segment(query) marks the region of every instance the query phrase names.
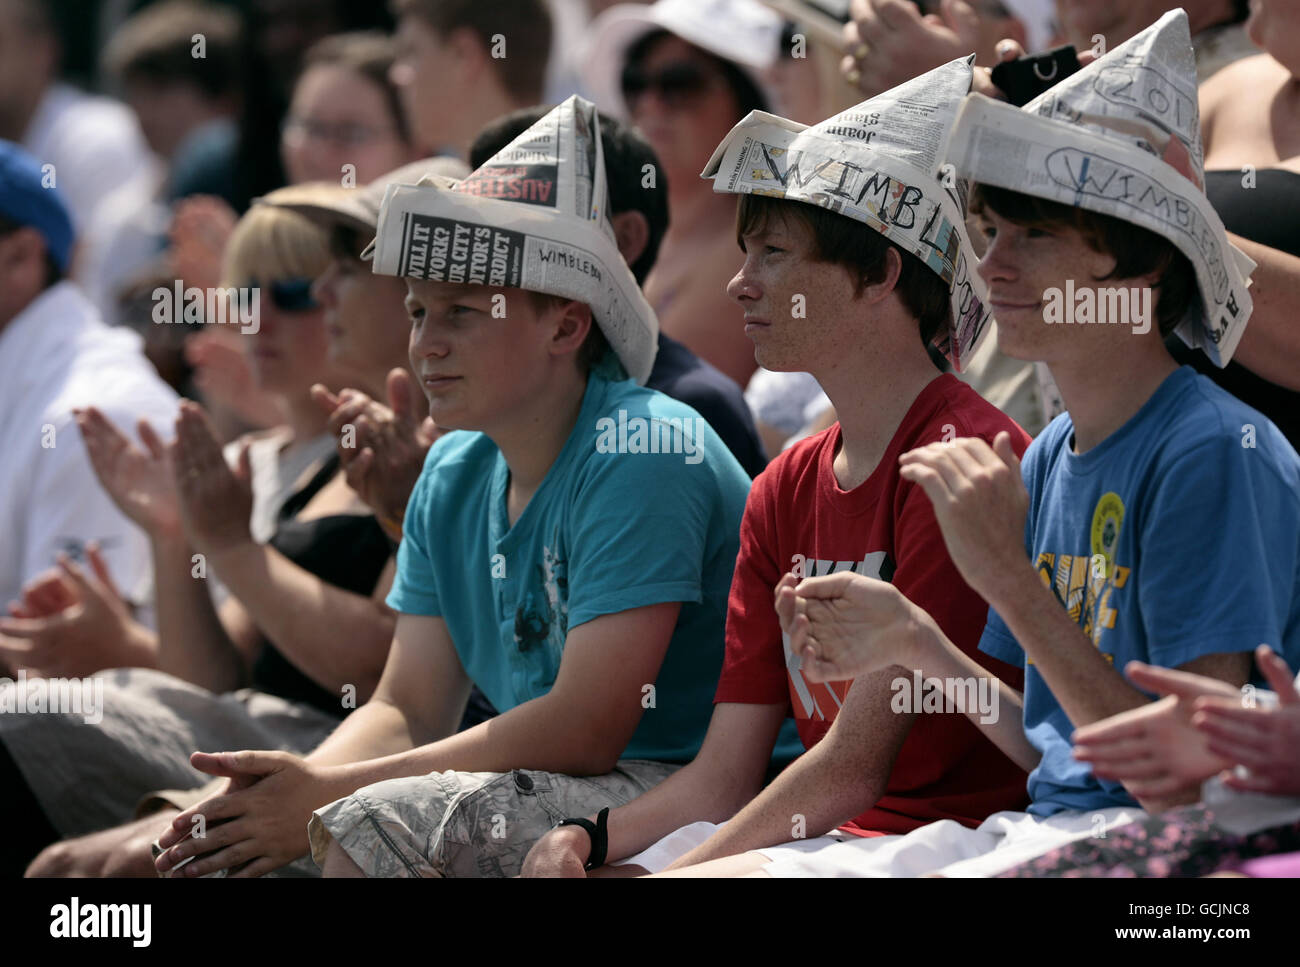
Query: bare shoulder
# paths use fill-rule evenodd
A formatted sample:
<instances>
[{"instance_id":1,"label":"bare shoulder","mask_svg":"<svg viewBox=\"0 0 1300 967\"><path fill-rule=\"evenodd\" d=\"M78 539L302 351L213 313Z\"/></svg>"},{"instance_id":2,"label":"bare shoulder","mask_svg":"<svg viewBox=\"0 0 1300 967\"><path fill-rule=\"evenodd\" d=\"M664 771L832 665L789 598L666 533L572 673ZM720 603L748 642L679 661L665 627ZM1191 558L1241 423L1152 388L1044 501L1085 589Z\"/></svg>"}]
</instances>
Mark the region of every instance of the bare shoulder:
<instances>
[{"instance_id":1,"label":"bare shoulder","mask_svg":"<svg viewBox=\"0 0 1300 967\"><path fill-rule=\"evenodd\" d=\"M1286 68L1269 54L1263 53L1243 58L1223 67L1199 85L1199 99L1202 122L1208 122L1213 113L1237 100L1258 99L1262 89L1266 86L1280 85L1290 76Z\"/></svg>"}]
</instances>

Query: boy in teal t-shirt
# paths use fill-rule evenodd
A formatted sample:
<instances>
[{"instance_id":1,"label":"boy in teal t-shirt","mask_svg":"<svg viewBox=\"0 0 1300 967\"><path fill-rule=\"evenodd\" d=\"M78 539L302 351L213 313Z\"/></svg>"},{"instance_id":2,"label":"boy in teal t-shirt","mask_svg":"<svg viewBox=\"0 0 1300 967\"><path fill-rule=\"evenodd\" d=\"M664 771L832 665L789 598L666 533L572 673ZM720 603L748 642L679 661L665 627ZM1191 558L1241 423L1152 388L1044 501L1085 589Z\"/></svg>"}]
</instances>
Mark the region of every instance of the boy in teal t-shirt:
<instances>
[{"instance_id":1,"label":"boy in teal t-shirt","mask_svg":"<svg viewBox=\"0 0 1300 967\"><path fill-rule=\"evenodd\" d=\"M439 616L445 621L463 668L496 708L504 712L545 694L555 683L568 633L599 616L665 602L682 603L658 677L635 695L646 709L623 756L683 763L694 756L708 721L721 661L727 598L749 480L717 435L694 410L662 394L592 372L572 432L521 517L511 526L504 513L510 472L501 450L483 433L455 433L441 439L430 452L408 507L395 582L387 603L401 614ZM668 453L616 453L619 421L633 432L668 440ZM602 431L611 438L615 452L602 452Z\"/></svg>"},{"instance_id":2,"label":"boy in teal t-shirt","mask_svg":"<svg viewBox=\"0 0 1300 967\"><path fill-rule=\"evenodd\" d=\"M200 874L249 856L244 875L265 873L310 851L327 876L508 876L518 872L530 845L565 816L584 816L639 796L695 756L706 728L722 656L727 597L749 479L728 449L693 409L642 387L653 365L658 325L620 254L608 219L601 144L594 107L571 97L463 182L437 178L388 187L373 248L374 271L407 278L411 361L437 425L452 431L432 447L408 509L390 603L399 613L389 658L369 699L307 759L270 751L210 757L199 768L259 779L220 798L226 822L200 844L169 835L160 870L229 842L230 848L189 864ZM551 178L544 205L490 198L505 178ZM478 684L502 714L463 732L456 731L473 684ZM514 163L541 151L552 152L552 169Z\"/></svg>"}]
</instances>

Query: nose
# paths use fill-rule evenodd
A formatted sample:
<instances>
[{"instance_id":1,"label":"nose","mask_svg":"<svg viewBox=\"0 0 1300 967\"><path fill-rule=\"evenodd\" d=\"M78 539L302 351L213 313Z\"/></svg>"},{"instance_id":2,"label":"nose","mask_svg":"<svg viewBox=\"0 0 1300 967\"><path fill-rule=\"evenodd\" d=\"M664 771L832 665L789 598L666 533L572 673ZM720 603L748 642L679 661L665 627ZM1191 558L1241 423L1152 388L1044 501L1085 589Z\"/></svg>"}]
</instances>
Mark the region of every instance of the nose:
<instances>
[{"instance_id":1,"label":"nose","mask_svg":"<svg viewBox=\"0 0 1300 967\"><path fill-rule=\"evenodd\" d=\"M997 281L1004 282L1014 281L1018 277L1018 273L1012 251L1011 233L1000 229L989 244L982 258L977 265L977 271L987 284Z\"/></svg>"},{"instance_id":2,"label":"nose","mask_svg":"<svg viewBox=\"0 0 1300 967\"><path fill-rule=\"evenodd\" d=\"M449 353L451 347L447 340L440 335L437 327L431 324L427 320L423 323L412 327L409 345L409 357L413 368L418 374L421 370L420 361L429 358L445 358Z\"/></svg>"},{"instance_id":3,"label":"nose","mask_svg":"<svg viewBox=\"0 0 1300 967\"><path fill-rule=\"evenodd\" d=\"M388 72L388 79L391 84L400 89L411 86L414 81L414 69L411 63L404 55L394 61Z\"/></svg>"},{"instance_id":4,"label":"nose","mask_svg":"<svg viewBox=\"0 0 1300 967\"><path fill-rule=\"evenodd\" d=\"M334 308L337 304L336 282L338 277L337 262L331 261L325 271L312 283L311 294L314 301L327 308Z\"/></svg>"},{"instance_id":5,"label":"nose","mask_svg":"<svg viewBox=\"0 0 1300 967\"><path fill-rule=\"evenodd\" d=\"M758 299L761 295L761 289L748 271L750 264L748 258L726 286L726 292L729 297L741 304Z\"/></svg>"},{"instance_id":6,"label":"nose","mask_svg":"<svg viewBox=\"0 0 1300 967\"><path fill-rule=\"evenodd\" d=\"M264 288L259 292L259 328L257 334L266 337L273 337L281 327L281 316L270 296L270 291Z\"/></svg>"}]
</instances>

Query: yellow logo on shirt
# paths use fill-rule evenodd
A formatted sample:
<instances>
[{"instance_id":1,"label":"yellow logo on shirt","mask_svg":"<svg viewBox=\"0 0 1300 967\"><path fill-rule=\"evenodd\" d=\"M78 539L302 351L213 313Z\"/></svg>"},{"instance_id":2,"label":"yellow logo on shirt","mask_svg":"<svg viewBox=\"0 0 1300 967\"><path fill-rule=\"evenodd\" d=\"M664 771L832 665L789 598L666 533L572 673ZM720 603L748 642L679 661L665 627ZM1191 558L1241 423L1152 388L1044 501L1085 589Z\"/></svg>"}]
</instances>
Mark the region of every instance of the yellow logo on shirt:
<instances>
[{"instance_id":1,"label":"yellow logo on shirt","mask_svg":"<svg viewBox=\"0 0 1300 967\"><path fill-rule=\"evenodd\" d=\"M1126 587L1132 569L1121 565L1115 560L1125 513L1123 500L1114 492L1106 492L1099 500L1094 510L1090 530L1090 556L1041 552L1034 564L1044 584L1052 589L1071 617L1099 648L1103 630L1114 627L1118 611L1109 605L1113 592Z\"/></svg>"},{"instance_id":2,"label":"yellow logo on shirt","mask_svg":"<svg viewBox=\"0 0 1300 967\"><path fill-rule=\"evenodd\" d=\"M1115 554L1125 513L1124 505L1120 497L1113 492L1106 492L1098 501L1092 518L1090 535L1093 560L1092 565L1102 579L1112 576L1115 560Z\"/></svg>"}]
</instances>

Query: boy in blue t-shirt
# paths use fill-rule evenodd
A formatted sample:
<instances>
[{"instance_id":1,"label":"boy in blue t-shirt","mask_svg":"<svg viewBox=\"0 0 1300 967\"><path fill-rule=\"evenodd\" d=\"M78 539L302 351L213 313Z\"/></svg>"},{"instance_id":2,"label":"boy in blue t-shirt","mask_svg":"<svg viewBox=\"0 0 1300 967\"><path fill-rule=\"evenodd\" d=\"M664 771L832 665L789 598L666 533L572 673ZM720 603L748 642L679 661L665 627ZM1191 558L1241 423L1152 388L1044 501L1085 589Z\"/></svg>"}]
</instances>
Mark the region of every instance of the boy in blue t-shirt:
<instances>
[{"instance_id":1,"label":"boy in blue t-shirt","mask_svg":"<svg viewBox=\"0 0 1300 967\"><path fill-rule=\"evenodd\" d=\"M1005 753L1030 771L1028 814L998 813L973 832L927 827L893 841L835 846L772 873L843 871L860 875L990 875L1069 840L1151 813L1200 798L1200 783L1152 755L1150 770L1126 768L1127 787L1097 776L1071 752L1073 730L1122 715L1143 719L1155 734L1165 719L1190 717L1189 702L1155 701L1123 677L1129 661L1180 669L1227 693L1258 677L1251 653L1268 643L1294 666L1300 658L1300 457L1273 424L1190 368L1177 366L1162 341L1175 330L1215 346L1225 362L1251 308L1234 256L1209 206L1180 199L1168 226L1133 201L1121 219L1110 201L1045 182L987 145L1021 124L1047 156L1062 140L1101 184L1124 163L1160 167L1163 185L1190 197L1200 179L1194 117L1189 130L1163 129L1164 162L1130 145L1138 124L1153 132L1162 122L1147 116L1091 117L1085 133L1068 121L1083 112L1099 71L1112 59L1129 64L1187 46L1185 16L1179 10L1052 90L1054 109L1034 102L1009 123L995 116L1015 109L971 98L955 126L950 154L976 182L970 206L989 245L980 266L998 324L999 347L1010 357L1045 361L1068 407L1017 460L1005 438L930 445L902 456L903 474L927 490L957 569L992 605L980 649L1026 668L1023 695L999 683L1002 707L1020 711L985 727ZM976 673L929 617L886 585L848 574L802 581L795 638L813 679L844 679L895 663L947 681ZM1172 76L1196 90L1190 48ZM1200 218L1194 241L1180 226ZM1103 300L1113 316L1098 320Z\"/></svg>"},{"instance_id":2,"label":"boy in blue t-shirt","mask_svg":"<svg viewBox=\"0 0 1300 967\"><path fill-rule=\"evenodd\" d=\"M654 360L656 324L617 248L602 205L585 220L560 209L603 196L603 172L594 108L572 97L467 179L388 187L373 250L376 272L407 277L411 360L437 425L452 430L433 445L407 509L390 606L400 613L388 661L370 699L305 760L278 753L249 752L202 758L212 772L261 779L177 817L160 869L220 846L232 847L190 863L200 874L252 859L242 875L258 875L310 851L326 875L513 875L532 843L564 816L582 816L636 798L695 756L707 726L722 658L727 599L749 479L719 437L692 408L641 386ZM501 715L455 735L472 685L478 685ZM179 841L191 814L208 809L234 818L197 843ZM481 197L512 177L555 208ZM504 163L515 155L536 154L541 143L556 154L560 170Z\"/></svg>"}]
</instances>

